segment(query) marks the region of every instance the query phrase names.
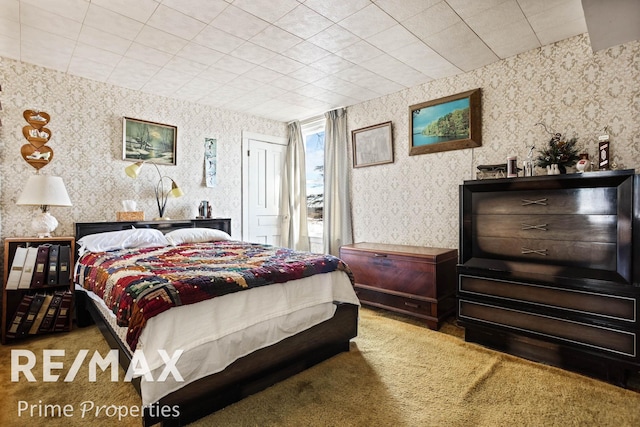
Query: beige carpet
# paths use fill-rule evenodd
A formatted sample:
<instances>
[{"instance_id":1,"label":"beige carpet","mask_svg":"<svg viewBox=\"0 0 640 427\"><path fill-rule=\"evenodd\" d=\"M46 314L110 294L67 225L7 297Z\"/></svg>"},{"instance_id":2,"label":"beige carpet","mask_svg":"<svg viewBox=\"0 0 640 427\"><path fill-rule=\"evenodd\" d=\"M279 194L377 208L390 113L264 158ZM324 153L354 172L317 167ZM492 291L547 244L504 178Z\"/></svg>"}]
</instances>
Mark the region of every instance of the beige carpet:
<instances>
[{"instance_id":1,"label":"beige carpet","mask_svg":"<svg viewBox=\"0 0 640 427\"><path fill-rule=\"evenodd\" d=\"M565 371L529 362L466 343L460 338L464 332L450 322L439 332L431 331L414 321L379 311L362 309L359 336L352 344L351 352L339 355L292 378L196 422L194 426L497 426L511 425L544 426L640 426L640 394ZM98 425L139 426L140 419L127 417L120 422L115 418L74 417L58 420L16 416L18 400L79 405L81 401L90 400L100 404L139 405L139 400L130 384L104 381L94 384L86 383L86 372L73 383L11 383L8 363L3 363L0 369L2 384L0 426L52 426L85 425L97 421ZM39 338L13 348L67 348L72 360L78 348L108 350L96 327L90 327L65 334ZM10 346L2 346L0 355L8 362Z\"/></svg>"}]
</instances>

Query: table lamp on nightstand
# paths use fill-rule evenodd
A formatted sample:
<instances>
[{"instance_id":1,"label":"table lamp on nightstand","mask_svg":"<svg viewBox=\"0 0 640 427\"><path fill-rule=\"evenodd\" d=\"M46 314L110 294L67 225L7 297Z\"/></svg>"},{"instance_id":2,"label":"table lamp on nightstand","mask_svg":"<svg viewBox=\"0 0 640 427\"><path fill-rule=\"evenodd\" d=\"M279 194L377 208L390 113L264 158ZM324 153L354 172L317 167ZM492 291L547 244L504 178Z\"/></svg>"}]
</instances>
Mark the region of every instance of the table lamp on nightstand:
<instances>
[{"instance_id":1,"label":"table lamp on nightstand","mask_svg":"<svg viewBox=\"0 0 640 427\"><path fill-rule=\"evenodd\" d=\"M16 203L18 205L24 205L39 206L41 210L33 219L31 224L38 237L51 237L51 234L58 225L58 221L48 211L49 206L72 206L71 202L61 177L37 174L30 176L25 186Z\"/></svg>"}]
</instances>

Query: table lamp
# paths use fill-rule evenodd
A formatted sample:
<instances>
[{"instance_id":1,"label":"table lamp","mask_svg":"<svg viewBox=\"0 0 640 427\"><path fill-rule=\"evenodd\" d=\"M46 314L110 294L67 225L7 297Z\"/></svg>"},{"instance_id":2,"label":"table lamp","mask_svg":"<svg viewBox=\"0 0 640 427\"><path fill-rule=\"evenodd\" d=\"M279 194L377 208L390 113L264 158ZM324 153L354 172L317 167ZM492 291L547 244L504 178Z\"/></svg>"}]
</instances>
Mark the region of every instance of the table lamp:
<instances>
[{"instance_id":1,"label":"table lamp","mask_svg":"<svg viewBox=\"0 0 640 427\"><path fill-rule=\"evenodd\" d=\"M49 206L72 206L71 202L61 177L37 174L30 176L25 186L16 203L18 205L24 205L39 206L41 211L33 219L31 225L38 237L51 237L51 234L58 225L58 221L48 212Z\"/></svg>"}]
</instances>

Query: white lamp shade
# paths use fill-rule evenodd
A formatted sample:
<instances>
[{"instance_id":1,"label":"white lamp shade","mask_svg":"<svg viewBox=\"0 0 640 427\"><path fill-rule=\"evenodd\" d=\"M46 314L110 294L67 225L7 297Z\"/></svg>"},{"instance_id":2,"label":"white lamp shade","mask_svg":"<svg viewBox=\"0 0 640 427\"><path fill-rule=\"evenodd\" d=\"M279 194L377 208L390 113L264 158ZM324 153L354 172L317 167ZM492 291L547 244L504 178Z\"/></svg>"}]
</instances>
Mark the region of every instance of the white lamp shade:
<instances>
[{"instance_id":1,"label":"white lamp shade","mask_svg":"<svg viewBox=\"0 0 640 427\"><path fill-rule=\"evenodd\" d=\"M61 177L44 175L34 175L30 176L15 204L20 205L53 206L72 206L71 202Z\"/></svg>"}]
</instances>

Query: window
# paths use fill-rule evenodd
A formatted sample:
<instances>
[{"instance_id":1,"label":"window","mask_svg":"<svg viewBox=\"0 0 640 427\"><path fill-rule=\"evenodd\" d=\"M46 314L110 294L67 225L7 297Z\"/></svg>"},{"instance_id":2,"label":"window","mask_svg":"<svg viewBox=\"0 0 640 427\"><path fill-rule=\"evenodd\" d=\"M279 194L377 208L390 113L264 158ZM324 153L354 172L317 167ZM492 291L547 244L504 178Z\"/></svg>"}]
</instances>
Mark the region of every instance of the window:
<instances>
[{"instance_id":1,"label":"window","mask_svg":"<svg viewBox=\"0 0 640 427\"><path fill-rule=\"evenodd\" d=\"M307 197L307 213L310 243L310 248L312 252L323 252L323 243L322 239L323 235L324 181L324 151L325 119L321 118L301 123L301 130L304 142L305 150L306 185Z\"/></svg>"}]
</instances>

